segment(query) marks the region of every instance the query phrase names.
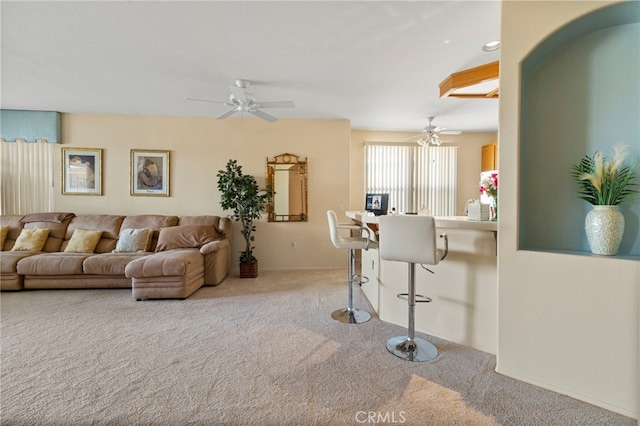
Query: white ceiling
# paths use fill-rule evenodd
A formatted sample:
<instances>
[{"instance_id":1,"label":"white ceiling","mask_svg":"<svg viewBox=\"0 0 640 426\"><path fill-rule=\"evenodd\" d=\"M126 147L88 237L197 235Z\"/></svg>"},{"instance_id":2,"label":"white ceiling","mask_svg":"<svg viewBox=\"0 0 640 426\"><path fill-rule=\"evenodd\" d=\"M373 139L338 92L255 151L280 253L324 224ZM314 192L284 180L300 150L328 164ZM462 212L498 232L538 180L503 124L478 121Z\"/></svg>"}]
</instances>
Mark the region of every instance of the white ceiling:
<instances>
[{"instance_id":1,"label":"white ceiling","mask_svg":"<svg viewBox=\"0 0 640 426\"><path fill-rule=\"evenodd\" d=\"M439 99L439 84L451 73L498 60L499 52L482 52L482 44L500 37L500 1L332 1L134 2L30 2L1 1L1 47L0 104L3 109L47 110L74 113L103 113L196 116L215 116L226 110L227 106L183 100L184 96L228 101L229 85L239 78L252 81L250 91L258 101L292 100L297 108L264 110L279 117L349 119L353 129L420 131L426 124L426 116L437 116L433 124L463 131L497 131L498 101L494 99Z\"/></svg>"}]
</instances>

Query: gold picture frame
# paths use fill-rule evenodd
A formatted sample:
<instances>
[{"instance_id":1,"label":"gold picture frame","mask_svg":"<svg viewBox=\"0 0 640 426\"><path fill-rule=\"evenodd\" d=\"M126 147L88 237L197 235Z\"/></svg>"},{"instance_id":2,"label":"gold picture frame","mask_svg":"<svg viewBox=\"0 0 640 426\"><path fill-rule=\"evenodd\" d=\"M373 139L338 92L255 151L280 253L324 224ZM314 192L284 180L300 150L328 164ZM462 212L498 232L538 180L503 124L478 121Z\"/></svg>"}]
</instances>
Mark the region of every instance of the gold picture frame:
<instances>
[{"instance_id":1,"label":"gold picture frame","mask_svg":"<svg viewBox=\"0 0 640 426\"><path fill-rule=\"evenodd\" d=\"M130 152L130 196L169 196L170 172L170 151L132 149Z\"/></svg>"},{"instance_id":2,"label":"gold picture frame","mask_svg":"<svg viewBox=\"0 0 640 426\"><path fill-rule=\"evenodd\" d=\"M62 148L62 171L61 186L63 195L102 195L102 149L96 148Z\"/></svg>"}]
</instances>

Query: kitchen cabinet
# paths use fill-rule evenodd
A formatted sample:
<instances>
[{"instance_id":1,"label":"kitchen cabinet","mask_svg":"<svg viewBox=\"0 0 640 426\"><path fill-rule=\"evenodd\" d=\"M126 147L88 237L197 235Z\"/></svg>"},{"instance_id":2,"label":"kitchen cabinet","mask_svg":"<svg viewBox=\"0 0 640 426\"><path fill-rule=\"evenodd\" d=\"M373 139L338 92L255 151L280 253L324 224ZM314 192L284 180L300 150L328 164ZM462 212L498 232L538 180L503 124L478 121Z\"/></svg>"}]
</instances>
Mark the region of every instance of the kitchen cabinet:
<instances>
[{"instance_id":1,"label":"kitchen cabinet","mask_svg":"<svg viewBox=\"0 0 640 426\"><path fill-rule=\"evenodd\" d=\"M482 146L482 157L481 170L483 171L498 170L498 146L497 142L495 142Z\"/></svg>"}]
</instances>

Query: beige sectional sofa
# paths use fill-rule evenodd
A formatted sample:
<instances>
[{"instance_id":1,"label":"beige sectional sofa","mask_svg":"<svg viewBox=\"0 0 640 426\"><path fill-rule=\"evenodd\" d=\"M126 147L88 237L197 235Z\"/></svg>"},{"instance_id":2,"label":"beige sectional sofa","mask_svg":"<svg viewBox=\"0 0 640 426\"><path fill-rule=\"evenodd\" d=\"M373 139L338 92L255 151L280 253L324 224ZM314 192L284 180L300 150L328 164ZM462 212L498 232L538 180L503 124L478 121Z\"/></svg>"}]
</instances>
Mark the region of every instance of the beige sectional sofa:
<instances>
[{"instance_id":1,"label":"beige sectional sofa","mask_svg":"<svg viewBox=\"0 0 640 426\"><path fill-rule=\"evenodd\" d=\"M0 223L6 232L2 246L0 284L1 290L91 288L132 288L133 297L137 299L166 298L185 298L204 285L217 285L229 274L231 263L231 220L217 216L187 216L145 215L128 216L110 215L76 215L72 213L38 213L25 215L0 215ZM41 250L26 250L16 243L23 230L48 229L48 234ZM92 234L94 247L83 248L86 252L76 252L78 239L73 239L74 233L78 235ZM144 235L143 247L132 248L120 243L129 243L126 234Z\"/></svg>"}]
</instances>

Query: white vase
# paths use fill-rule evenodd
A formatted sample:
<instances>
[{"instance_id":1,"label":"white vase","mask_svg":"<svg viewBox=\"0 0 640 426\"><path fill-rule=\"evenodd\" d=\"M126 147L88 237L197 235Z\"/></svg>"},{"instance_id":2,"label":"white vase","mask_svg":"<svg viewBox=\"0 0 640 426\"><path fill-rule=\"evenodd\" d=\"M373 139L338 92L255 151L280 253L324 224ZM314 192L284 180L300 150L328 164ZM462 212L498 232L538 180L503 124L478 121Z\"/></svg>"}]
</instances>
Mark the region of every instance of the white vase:
<instances>
[{"instance_id":1,"label":"white vase","mask_svg":"<svg viewBox=\"0 0 640 426\"><path fill-rule=\"evenodd\" d=\"M616 205L594 205L592 210L586 215L585 222L585 229L589 245L593 254L610 256L616 255L622 239L624 231L624 217Z\"/></svg>"}]
</instances>

